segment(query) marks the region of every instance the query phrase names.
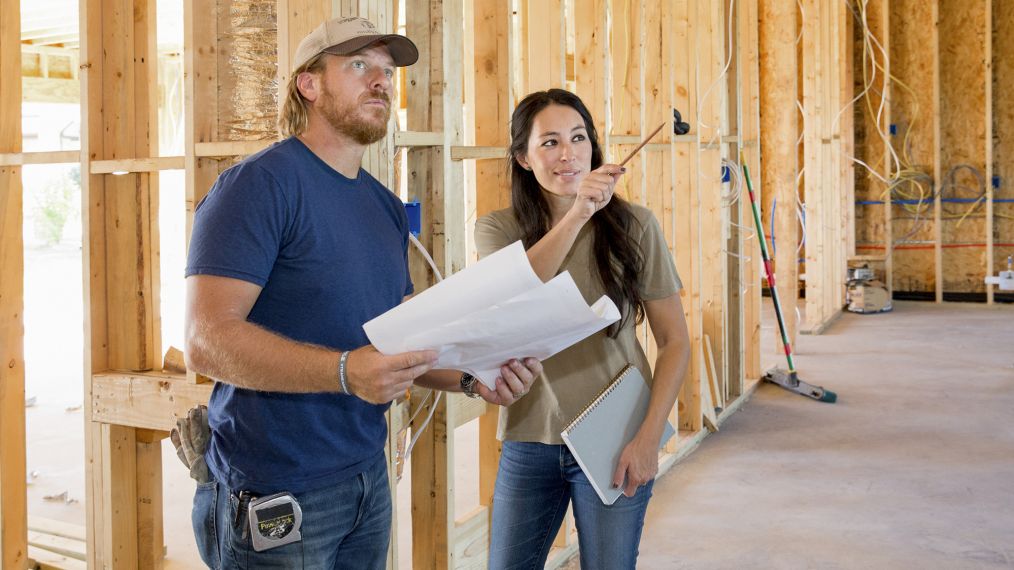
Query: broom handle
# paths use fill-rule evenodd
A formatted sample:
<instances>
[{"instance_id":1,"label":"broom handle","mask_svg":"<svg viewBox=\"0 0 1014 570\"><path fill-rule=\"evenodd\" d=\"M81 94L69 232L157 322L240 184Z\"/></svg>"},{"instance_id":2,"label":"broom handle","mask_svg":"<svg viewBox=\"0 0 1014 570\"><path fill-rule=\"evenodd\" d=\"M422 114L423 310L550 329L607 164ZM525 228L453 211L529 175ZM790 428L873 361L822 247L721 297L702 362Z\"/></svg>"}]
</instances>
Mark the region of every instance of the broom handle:
<instances>
[{"instance_id":1,"label":"broom handle","mask_svg":"<svg viewBox=\"0 0 1014 570\"><path fill-rule=\"evenodd\" d=\"M771 294L790 374L795 372L790 342L787 335L777 289L775 285L775 276L772 270L770 257L767 249L766 238L764 234L757 203L754 193L748 167L744 155L740 150L740 163L747 186L752 211L764 264L766 278Z\"/></svg>"}]
</instances>

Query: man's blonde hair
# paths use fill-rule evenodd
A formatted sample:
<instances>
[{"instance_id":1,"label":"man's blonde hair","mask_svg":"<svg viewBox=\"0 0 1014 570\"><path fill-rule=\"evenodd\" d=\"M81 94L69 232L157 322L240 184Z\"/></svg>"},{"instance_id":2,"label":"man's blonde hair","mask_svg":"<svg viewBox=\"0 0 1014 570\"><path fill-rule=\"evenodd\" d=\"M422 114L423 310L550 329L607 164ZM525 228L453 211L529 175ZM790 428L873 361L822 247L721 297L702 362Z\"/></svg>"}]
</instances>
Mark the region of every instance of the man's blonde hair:
<instances>
[{"instance_id":1,"label":"man's blonde hair","mask_svg":"<svg viewBox=\"0 0 1014 570\"><path fill-rule=\"evenodd\" d=\"M278 120L278 127L282 137L300 136L308 126L308 102L299 91L298 86L299 75L304 72L315 73L321 73L325 70L327 59L325 53L321 53L293 72L288 82L286 96Z\"/></svg>"}]
</instances>

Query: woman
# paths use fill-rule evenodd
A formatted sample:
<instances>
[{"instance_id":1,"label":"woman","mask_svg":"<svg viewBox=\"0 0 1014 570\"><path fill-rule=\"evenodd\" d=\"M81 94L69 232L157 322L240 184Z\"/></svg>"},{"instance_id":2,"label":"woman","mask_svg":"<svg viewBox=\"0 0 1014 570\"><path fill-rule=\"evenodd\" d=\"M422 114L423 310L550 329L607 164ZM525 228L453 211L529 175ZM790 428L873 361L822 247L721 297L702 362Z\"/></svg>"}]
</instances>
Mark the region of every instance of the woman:
<instances>
[{"instance_id":1,"label":"woman","mask_svg":"<svg viewBox=\"0 0 1014 570\"><path fill-rule=\"evenodd\" d=\"M657 469L657 455L664 424L676 398L689 360L689 339L678 290L682 287L658 223L647 208L629 204L613 194L615 184L626 169L602 162L602 154L591 115L578 96L558 88L529 95L515 109L511 125L510 170L513 207L489 214L476 224L476 242L481 257L521 239L534 269L544 282L568 270L589 304L607 293L621 310L622 320L543 362L544 372L525 397L501 412L499 431L503 444L493 503L490 568L542 568L571 500L579 537L582 570L634 568L644 517ZM625 492L611 507L603 504L559 436L563 428L628 363L633 363L652 384L649 410L635 438L623 450L612 483ZM659 349L654 376L635 335L635 325L647 318Z\"/></svg>"}]
</instances>

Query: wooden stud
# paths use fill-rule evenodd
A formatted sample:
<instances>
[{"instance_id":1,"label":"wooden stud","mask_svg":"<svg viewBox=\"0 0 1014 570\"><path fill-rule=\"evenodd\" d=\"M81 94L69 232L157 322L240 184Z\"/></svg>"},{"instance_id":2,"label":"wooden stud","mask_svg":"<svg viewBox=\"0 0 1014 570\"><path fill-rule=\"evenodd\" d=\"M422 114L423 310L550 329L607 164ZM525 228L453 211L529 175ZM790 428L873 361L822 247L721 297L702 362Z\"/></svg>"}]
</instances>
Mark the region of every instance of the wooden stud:
<instances>
[{"instance_id":1,"label":"wooden stud","mask_svg":"<svg viewBox=\"0 0 1014 570\"><path fill-rule=\"evenodd\" d=\"M701 297L701 334L716 339L715 359L720 375L720 383L726 383L727 339L725 333L725 324L728 277L725 248L726 213L721 203L721 166L722 150L718 148L700 148L698 152L697 185L696 191L700 210L700 219L697 234L697 242L703 269L696 275ZM726 88L721 77L726 60L726 27L722 3L698 1L696 5L696 34L699 89L696 96L699 108L697 114L699 141L704 142L719 138L726 111L724 105ZM702 368L698 376L698 383L703 385L706 378ZM698 386L699 391L707 388ZM698 336L697 345L702 341Z\"/></svg>"},{"instance_id":2,"label":"wooden stud","mask_svg":"<svg viewBox=\"0 0 1014 570\"><path fill-rule=\"evenodd\" d=\"M462 29L463 6L461 0L410 0L406 3L407 33L419 47L420 61L408 70L409 90L408 129L419 131L443 132L442 146L411 150L409 154L409 197L425 202L422 240L445 275L450 275L465 266L465 191L462 187L463 171L461 162L449 161L451 146L461 146L463 141L462 100ZM413 568L449 568L455 565L453 499L453 442L447 440L453 433L453 410L442 397L430 426L418 441L413 462ZM428 271L414 263L413 277L417 290L421 290L429 280Z\"/></svg>"},{"instance_id":3,"label":"wooden stud","mask_svg":"<svg viewBox=\"0 0 1014 570\"><path fill-rule=\"evenodd\" d=\"M219 100L219 65L220 51L218 43L218 18L206 12L207 3L203 3L198 0L183 0L184 35L184 122L185 136L184 147L186 222L186 243L188 248L193 224L193 217L196 206L211 188L221 170L219 161L202 158L203 154L199 150L202 145L214 144L217 135ZM211 3L216 11L217 3Z\"/></svg>"},{"instance_id":4,"label":"wooden stud","mask_svg":"<svg viewBox=\"0 0 1014 570\"><path fill-rule=\"evenodd\" d=\"M491 153L481 158L498 158L502 160L476 163L476 218L481 217L490 212L508 207L510 202L509 185L503 160L507 153L506 146L509 142L509 121L513 106L510 100L510 0L474 0L474 28L483 32L474 36L475 101L475 145L489 147ZM461 156L461 151L452 148L452 157Z\"/></svg>"},{"instance_id":5,"label":"wooden stud","mask_svg":"<svg viewBox=\"0 0 1014 570\"><path fill-rule=\"evenodd\" d=\"M575 73L576 93L589 109L595 122L596 129L600 137L600 144L605 144L603 137L609 133L606 124L608 114L607 93L610 88L608 57L611 43L605 19L608 13L607 0L590 0L590 5L586 6L585 0L580 8L573 11L575 23Z\"/></svg>"},{"instance_id":6,"label":"wooden stud","mask_svg":"<svg viewBox=\"0 0 1014 570\"><path fill-rule=\"evenodd\" d=\"M91 373L109 369L150 370L161 356L158 287L157 181L146 173L110 176L91 174L91 161L152 157L157 153L155 86L156 82L154 1L88 0L82 3L81 18L84 34L81 46L82 76L82 106L86 118L82 128L82 194L88 212L83 221L86 238L84 246L85 294L89 300L85 390L86 401L92 402ZM89 565L134 568L149 556L138 557L138 525L155 531L161 527L150 519L161 507L138 511L136 447L133 428L99 424L89 415L86 424L86 481ZM154 470L162 457L152 455L144 470ZM151 539L162 545L160 536Z\"/></svg>"},{"instance_id":7,"label":"wooden stud","mask_svg":"<svg viewBox=\"0 0 1014 570\"><path fill-rule=\"evenodd\" d=\"M0 167L0 568L24 568L28 557L26 483L25 368L23 345L24 318L23 251L23 215L21 170L20 166L4 165ZM21 84L16 80L21 74L20 39L20 2L14 1L0 4L0 76L16 79L6 81L0 93L0 153L22 153L21 105Z\"/></svg>"},{"instance_id":8,"label":"wooden stud","mask_svg":"<svg viewBox=\"0 0 1014 570\"><path fill-rule=\"evenodd\" d=\"M153 569L162 569L164 552L163 527L163 501L162 450L161 441L168 434L163 431L137 430L135 442L135 457L137 489L136 505L137 517L136 537L137 545L138 568Z\"/></svg>"},{"instance_id":9,"label":"wooden stud","mask_svg":"<svg viewBox=\"0 0 1014 570\"><path fill-rule=\"evenodd\" d=\"M698 230L701 216L698 178L694 173L698 166L698 156L701 142L697 118L698 96L697 52L699 44L696 38L698 19L696 15L698 0L689 0L675 5L671 18L674 59L673 71L674 79L673 101L691 127L694 143L684 148L676 147L673 172L688 174L677 176L674 192L676 266L685 287L680 292L691 343L691 357L686 378L677 400L685 406L679 413L678 430L693 433L703 429L700 396L703 363L695 355L699 354L702 340L701 293L699 278L702 263Z\"/></svg>"},{"instance_id":10,"label":"wooden stud","mask_svg":"<svg viewBox=\"0 0 1014 570\"><path fill-rule=\"evenodd\" d=\"M984 0L984 63L985 67L984 76L984 120L985 134L984 138L985 146L984 152L985 158L985 220L984 224L985 252L985 276L994 276L994 231L995 227L994 214L994 191L992 181L994 172L993 135L994 124L993 111L993 0ZM991 284L985 284L987 305L994 304L995 287Z\"/></svg>"},{"instance_id":11,"label":"wooden stud","mask_svg":"<svg viewBox=\"0 0 1014 570\"><path fill-rule=\"evenodd\" d=\"M932 141L933 149L933 180L935 189L939 189L942 181L941 116L941 82L940 33L940 21L939 16L940 0L931 0L932 22L930 46L932 57L932 102L933 137ZM940 304L943 300L943 292L944 288L943 275L942 242L943 238L942 219L942 204L940 194L938 190L934 195L933 215L934 219L934 279L935 301Z\"/></svg>"},{"instance_id":12,"label":"wooden stud","mask_svg":"<svg viewBox=\"0 0 1014 570\"><path fill-rule=\"evenodd\" d=\"M758 0L749 0L745 3L747 15L741 25L746 29L742 33L742 48L746 53L740 73L744 75L740 97L740 136L738 142L740 149L745 156L751 173L756 173L758 185L763 186L764 180L761 164L760 136L763 131L761 124L761 101L760 8ZM756 241L763 237L754 229L746 232L742 254L746 256L741 281L744 288L744 322L743 326L744 362L741 382L735 395L739 397L746 393L746 379L757 380L760 376L761 294L762 262ZM750 212L742 195L740 199L742 212L741 223L752 228Z\"/></svg>"},{"instance_id":13,"label":"wooden stud","mask_svg":"<svg viewBox=\"0 0 1014 570\"><path fill-rule=\"evenodd\" d=\"M761 134L761 152L764 157L761 167L763 184L754 186L761 189L762 194L774 196L776 202L774 227L770 230L775 237L774 244L775 281L783 310L789 313L785 319L787 337L793 346L796 342L796 321L794 314L798 296L798 269L796 248L799 238L799 227L796 211L797 190L796 179L798 173L796 143L798 130L796 105L797 83L796 33L797 25L797 6L778 0L760 0L761 24L760 30ZM782 353L780 335L776 334L775 351ZM758 245L752 255L760 255Z\"/></svg>"},{"instance_id":14,"label":"wooden stud","mask_svg":"<svg viewBox=\"0 0 1014 570\"><path fill-rule=\"evenodd\" d=\"M993 189L995 198L1009 199L1014 197L1014 153L1011 149L1014 144L1014 88L1014 44L1014 3L992 0L992 77L993 153L993 176L998 178L999 185ZM994 207L994 274L1007 269L1007 258L1014 253L1014 247L1000 244L1014 244L1014 203L996 201Z\"/></svg>"}]
</instances>

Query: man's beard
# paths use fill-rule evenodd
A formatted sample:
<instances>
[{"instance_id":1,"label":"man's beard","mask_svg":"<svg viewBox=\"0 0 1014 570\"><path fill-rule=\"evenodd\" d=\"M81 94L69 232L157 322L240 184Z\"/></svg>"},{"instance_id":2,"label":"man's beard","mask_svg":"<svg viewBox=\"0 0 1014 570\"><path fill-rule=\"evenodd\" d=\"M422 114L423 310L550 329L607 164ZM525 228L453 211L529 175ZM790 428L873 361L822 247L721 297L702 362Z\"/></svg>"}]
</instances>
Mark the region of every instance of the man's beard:
<instances>
[{"instance_id":1,"label":"man's beard","mask_svg":"<svg viewBox=\"0 0 1014 570\"><path fill-rule=\"evenodd\" d=\"M380 99L388 103L381 115L372 109L363 110L360 101L340 105L336 97L325 86L322 95L321 113L334 129L348 136L358 144L367 145L374 143L382 139L387 133L388 122L390 117L390 98L385 92L372 92L365 94L363 98Z\"/></svg>"}]
</instances>

